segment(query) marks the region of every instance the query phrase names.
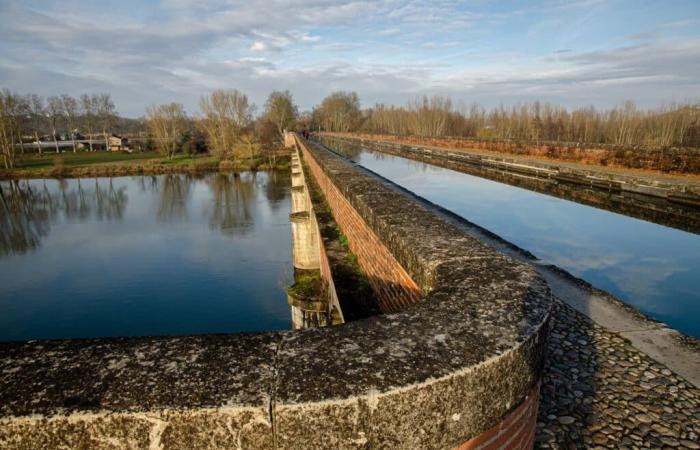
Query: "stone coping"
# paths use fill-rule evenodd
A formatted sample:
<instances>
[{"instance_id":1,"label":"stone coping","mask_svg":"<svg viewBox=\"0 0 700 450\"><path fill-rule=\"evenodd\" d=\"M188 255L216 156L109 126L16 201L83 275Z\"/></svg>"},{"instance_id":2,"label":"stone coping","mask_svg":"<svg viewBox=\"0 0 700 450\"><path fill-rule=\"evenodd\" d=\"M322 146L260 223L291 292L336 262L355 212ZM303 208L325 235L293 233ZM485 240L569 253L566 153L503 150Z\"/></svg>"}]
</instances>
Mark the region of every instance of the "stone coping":
<instances>
[{"instance_id":1,"label":"stone coping","mask_svg":"<svg viewBox=\"0 0 700 450\"><path fill-rule=\"evenodd\" d=\"M358 448L393 446L432 448L453 448L494 426L519 405L540 379L551 298L546 282L528 266L496 252L383 181L321 147L298 140L426 294L424 299L400 312L372 317L334 327L294 331L173 337L146 337L0 343L0 447L18 447L55 442L102 447L107 442L206 448L218 446L228 438L258 448Z\"/></svg>"}]
</instances>

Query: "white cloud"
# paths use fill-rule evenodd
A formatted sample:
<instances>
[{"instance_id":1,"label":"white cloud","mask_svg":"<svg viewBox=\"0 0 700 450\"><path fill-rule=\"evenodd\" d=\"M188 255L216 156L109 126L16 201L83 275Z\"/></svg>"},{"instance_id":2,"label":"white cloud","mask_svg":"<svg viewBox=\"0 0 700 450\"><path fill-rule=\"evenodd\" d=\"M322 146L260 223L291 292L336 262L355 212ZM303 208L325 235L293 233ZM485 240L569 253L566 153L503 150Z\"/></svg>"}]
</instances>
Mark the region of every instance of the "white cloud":
<instances>
[{"instance_id":1,"label":"white cloud","mask_svg":"<svg viewBox=\"0 0 700 450\"><path fill-rule=\"evenodd\" d=\"M129 10L108 10L79 1L68 12L62 2L46 0L40 10L14 0L0 2L0 84L16 90L47 95L65 92L72 94L95 90L112 92L121 113L139 116L147 104L174 100L184 103L189 111L195 111L198 97L212 89L229 86L245 90L258 105L272 89L290 89L303 109L311 107L334 89L357 90L365 105L379 101L401 103L416 95L435 93L450 94L460 99L497 103L538 98L571 104L592 103L610 104L630 97L642 104L671 100L687 100L683 96L700 91L700 39L665 39L657 34L631 45L618 42L617 47L587 51L560 40L562 50L530 55L514 47L498 47L498 25L509 31L510 22L532 17L522 31L534 28L533 39L544 34L536 24L561 23L557 18L538 16L543 8L527 4L519 11L487 11L488 8L468 8L449 0L401 2L397 0L359 1L308 0L257 2L226 0L162 0L156 10L134 15ZM553 1L546 10L572 12L606 7L604 3L590 0L567 2ZM662 22L657 29L690 30L695 18ZM565 22L560 28L569 37L582 29L571 31Z\"/></svg>"}]
</instances>

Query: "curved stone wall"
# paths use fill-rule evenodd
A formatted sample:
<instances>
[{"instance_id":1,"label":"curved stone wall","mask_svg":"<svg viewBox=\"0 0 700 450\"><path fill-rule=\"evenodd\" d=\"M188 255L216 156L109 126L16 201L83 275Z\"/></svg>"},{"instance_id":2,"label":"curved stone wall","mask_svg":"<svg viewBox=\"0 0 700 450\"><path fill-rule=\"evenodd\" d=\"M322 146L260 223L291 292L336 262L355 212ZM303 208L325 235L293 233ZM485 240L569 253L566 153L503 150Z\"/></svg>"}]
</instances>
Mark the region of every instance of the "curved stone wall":
<instances>
[{"instance_id":1,"label":"curved stone wall","mask_svg":"<svg viewBox=\"0 0 700 450\"><path fill-rule=\"evenodd\" d=\"M374 265L388 271L375 270L373 284L383 290L391 313L334 327L269 333L156 338L104 339L0 344L0 448L67 447L118 448L127 446L159 448L461 448L530 448L551 299L547 285L531 268L495 252L384 181L323 149L298 140L306 161L363 267ZM368 245L365 256L357 251Z\"/></svg>"}]
</instances>

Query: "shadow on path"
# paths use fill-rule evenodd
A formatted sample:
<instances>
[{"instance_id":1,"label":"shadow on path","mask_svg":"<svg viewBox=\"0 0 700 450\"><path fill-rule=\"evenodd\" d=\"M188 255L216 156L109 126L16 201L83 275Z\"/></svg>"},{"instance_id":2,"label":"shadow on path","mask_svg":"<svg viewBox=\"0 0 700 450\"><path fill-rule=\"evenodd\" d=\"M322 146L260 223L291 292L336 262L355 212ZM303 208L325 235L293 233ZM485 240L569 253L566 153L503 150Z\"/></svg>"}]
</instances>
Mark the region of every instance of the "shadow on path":
<instances>
[{"instance_id":1,"label":"shadow on path","mask_svg":"<svg viewBox=\"0 0 700 450\"><path fill-rule=\"evenodd\" d=\"M542 387L535 448L609 448L613 449L656 448L681 448L700 449L700 391L662 365L632 347L628 341L594 323L584 315L556 300L553 307L551 329Z\"/></svg>"}]
</instances>

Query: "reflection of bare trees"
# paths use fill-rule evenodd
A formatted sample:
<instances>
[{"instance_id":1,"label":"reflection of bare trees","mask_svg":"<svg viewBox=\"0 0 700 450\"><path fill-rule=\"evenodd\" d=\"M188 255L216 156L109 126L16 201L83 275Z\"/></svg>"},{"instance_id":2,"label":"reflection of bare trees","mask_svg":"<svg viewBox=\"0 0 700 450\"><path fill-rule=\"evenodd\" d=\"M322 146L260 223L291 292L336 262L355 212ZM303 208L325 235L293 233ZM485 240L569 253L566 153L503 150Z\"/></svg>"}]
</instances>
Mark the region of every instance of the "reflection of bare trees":
<instances>
[{"instance_id":1,"label":"reflection of bare trees","mask_svg":"<svg viewBox=\"0 0 700 450\"><path fill-rule=\"evenodd\" d=\"M139 187L142 192L158 192L159 186L159 176L153 175L145 175L137 177Z\"/></svg>"},{"instance_id":2,"label":"reflection of bare trees","mask_svg":"<svg viewBox=\"0 0 700 450\"><path fill-rule=\"evenodd\" d=\"M100 182L96 179L93 189L86 190L82 181L78 180L72 190L66 181L59 182L58 191L51 190L44 181L40 187L27 181L13 181L0 183L0 254L27 252L38 247L41 239L49 233L51 223L61 217L71 220L76 219L82 221L92 217L102 220L121 220L128 200L124 188L115 188L111 180Z\"/></svg>"},{"instance_id":3,"label":"reflection of bare trees","mask_svg":"<svg viewBox=\"0 0 700 450\"><path fill-rule=\"evenodd\" d=\"M190 176L178 174L169 174L161 177L160 196L160 201L157 216L159 220L164 221L176 218L182 218L187 216L187 203L190 195L192 180ZM158 181L154 181L152 186L157 186Z\"/></svg>"},{"instance_id":4,"label":"reflection of bare trees","mask_svg":"<svg viewBox=\"0 0 700 450\"><path fill-rule=\"evenodd\" d=\"M290 177L288 172L284 173L276 171L268 172L265 188L265 194L270 203L271 210L277 210L282 203L283 200L289 195Z\"/></svg>"},{"instance_id":5,"label":"reflection of bare trees","mask_svg":"<svg viewBox=\"0 0 700 450\"><path fill-rule=\"evenodd\" d=\"M209 218L210 228L220 230L223 234L231 236L238 236L246 234L253 226L253 216L252 212L255 205L255 174L229 174L219 173L212 177L209 184L213 195L213 203Z\"/></svg>"},{"instance_id":6,"label":"reflection of bare trees","mask_svg":"<svg viewBox=\"0 0 700 450\"><path fill-rule=\"evenodd\" d=\"M124 188L118 189L114 189L113 181L110 177L107 188L102 188L96 179L95 182L95 199L96 217L101 220L117 220L122 219L127 200Z\"/></svg>"},{"instance_id":7,"label":"reflection of bare trees","mask_svg":"<svg viewBox=\"0 0 700 450\"><path fill-rule=\"evenodd\" d=\"M42 200L43 192L35 190L27 183L16 181L9 182L0 184L0 250L3 254L12 253L24 253L37 247L41 238L47 234L49 230L50 214L45 208L47 202Z\"/></svg>"}]
</instances>

